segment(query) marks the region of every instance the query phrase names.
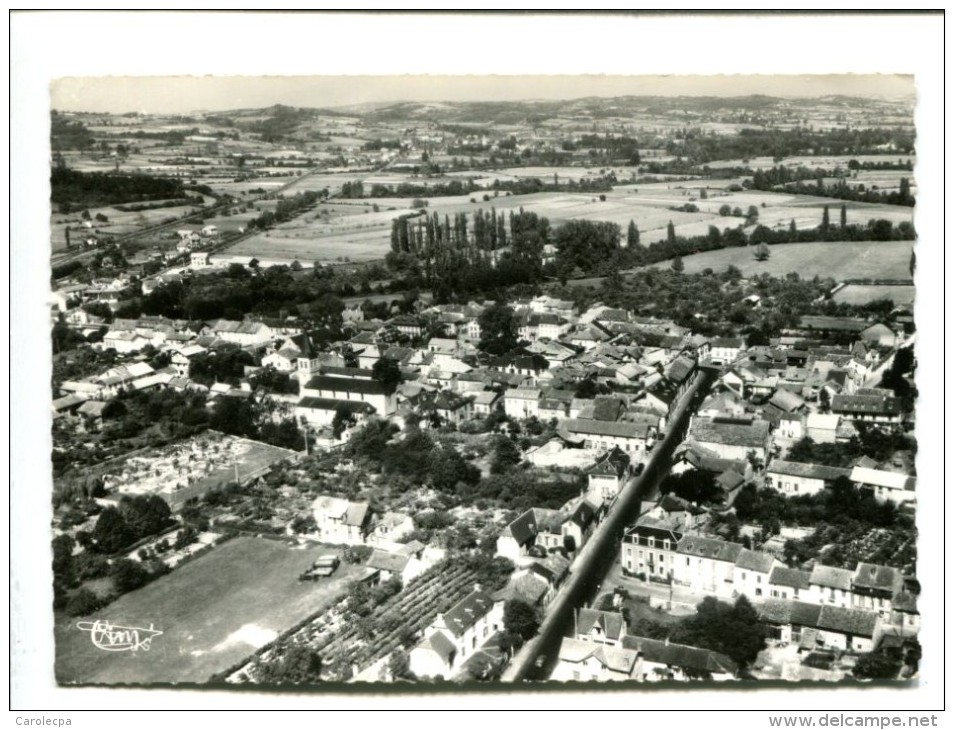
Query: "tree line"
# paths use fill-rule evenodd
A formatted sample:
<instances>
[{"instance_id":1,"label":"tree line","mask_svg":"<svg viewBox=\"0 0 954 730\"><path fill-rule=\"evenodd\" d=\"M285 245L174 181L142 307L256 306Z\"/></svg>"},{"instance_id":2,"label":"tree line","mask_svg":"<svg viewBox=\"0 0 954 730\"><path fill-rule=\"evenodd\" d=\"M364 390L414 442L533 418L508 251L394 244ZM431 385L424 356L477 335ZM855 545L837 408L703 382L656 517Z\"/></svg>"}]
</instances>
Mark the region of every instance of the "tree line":
<instances>
[{"instance_id":1,"label":"tree line","mask_svg":"<svg viewBox=\"0 0 954 730\"><path fill-rule=\"evenodd\" d=\"M60 212L64 213L85 208L102 206L118 203L128 203L175 198L180 199L186 197L184 184L179 180L148 175L131 175L96 172L82 172L63 167L53 167L50 178L51 186L51 203L60 206Z\"/></svg>"}]
</instances>

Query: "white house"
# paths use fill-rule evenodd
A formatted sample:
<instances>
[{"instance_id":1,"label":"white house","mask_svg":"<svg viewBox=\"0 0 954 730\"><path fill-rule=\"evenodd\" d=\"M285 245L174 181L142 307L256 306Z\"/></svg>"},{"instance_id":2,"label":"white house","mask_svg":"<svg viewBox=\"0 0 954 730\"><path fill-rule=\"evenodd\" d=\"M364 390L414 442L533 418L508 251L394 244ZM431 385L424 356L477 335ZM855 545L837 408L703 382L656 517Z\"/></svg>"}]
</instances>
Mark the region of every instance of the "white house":
<instances>
[{"instance_id":1,"label":"white house","mask_svg":"<svg viewBox=\"0 0 954 730\"><path fill-rule=\"evenodd\" d=\"M632 681L636 676L636 671L638 655L637 651L595 642L564 637L559 648L558 661L550 676L550 680L559 682L578 681Z\"/></svg>"},{"instance_id":2,"label":"white house","mask_svg":"<svg viewBox=\"0 0 954 730\"><path fill-rule=\"evenodd\" d=\"M710 341L710 348L709 359L714 364L723 365L735 362L744 348L744 340L740 337L726 337L724 338L716 338Z\"/></svg>"},{"instance_id":3,"label":"white house","mask_svg":"<svg viewBox=\"0 0 954 730\"><path fill-rule=\"evenodd\" d=\"M371 519L369 505L362 502L355 503L344 499L323 495L316 498L312 504L312 510L317 526L317 533L322 541L334 544L346 544L351 545L364 544L367 538Z\"/></svg>"},{"instance_id":4,"label":"white house","mask_svg":"<svg viewBox=\"0 0 954 730\"><path fill-rule=\"evenodd\" d=\"M677 546L677 554L673 564L673 582L688 586L695 590L712 593L723 596L731 596L735 589L735 563L743 548L741 544L695 535L683 535Z\"/></svg>"},{"instance_id":5,"label":"white house","mask_svg":"<svg viewBox=\"0 0 954 730\"><path fill-rule=\"evenodd\" d=\"M482 647L488 639L503 628L503 601L496 601L478 585L473 592L457 603L445 613L438 613L433 623L425 631L425 637L409 654L409 668L413 674L421 678L450 678L468 658Z\"/></svg>"},{"instance_id":6,"label":"white house","mask_svg":"<svg viewBox=\"0 0 954 730\"><path fill-rule=\"evenodd\" d=\"M192 252L190 256L190 267L194 269L201 268L206 268L211 266L210 255L208 251L200 251L196 252Z\"/></svg>"},{"instance_id":7,"label":"white house","mask_svg":"<svg viewBox=\"0 0 954 730\"><path fill-rule=\"evenodd\" d=\"M904 474L859 466L855 466L850 473L850 480L860 489L869 490L879 501L888 501L898 504L916 501L915 486L916 482L915 477Z\"/></svg>"},{"instance_id":8,"label":"white house","mask_svg":"<svg viewBox=\"0 0 954 730\"><path fill-rule=\"evenodd\" d=\"M538 404L540 397L540 390L533 388L516 388L507 390L504 395L504 410L509 417L520 419L538 416Z\"/></svg>"},{"instance_id":9,"label":"white house","mask_svg":"<svg viewBox=\"0 0 954 730\"><path fill-rule=\"evenodd\" d=\"M788 496L813 495L830 485L839 477L849 475L849 470L809 463L792 462L778 459L774 459L765 470L765 486L776 490Z\"/></svg>"},{"instance_id":10,"label":"white house","mask_svg":"<svg viewBox=\"0 0 954 730\"><path fill-rule=\"evenodd\" d=\"M752 599L758 600L768 596L770 592L770 576L775 567L781 566L781 563L768 553L743 548L737 556L733 572L733 583L737 592Z\"/></svg>"},{"instance_id":11,"label":"white house","mask_svg":"<svg viewBox=\"0 0 954 730\"><path fill-rule=\"evenodd\" d=\"M561 429L570 437L582 441L587 450L595 452L604 452L617 448L638 460L651 449L658 432L659 417L648 414L632 414L632 420L620 421L607 421L595 419L579 418L568 419L561 424Z\"/></svg>"},{"instance_id":12,"label":"white house","mask_svg":"<svg viewBox=\"0 0 954 730\"><path fill-rule=\"evenodd\" d=\"M841 418L838 414L809 413L806 419L806 426L807 436L817 443L835 443L837 439L837 433Z\"/></svg>"},{"instance_id":13,"label":"white house","mask_svg":"<svg viewBox=\"0 0 954 730\"><path fill-rule=\"evenodd\" d=\"M852 606L852 571L835 567L816 564L813 569L809 581L809 590L804 600L815 604L836 606L846 608Z\"/></svg>"},{"instance_id":14,"label":"white house","mask_svg":"<svg viewBox=\"0 0 954 730\"><path fill-rule=\"evenodd\" d=\"M372 406L379 415L387 416L396 411L396 397L394 393L388 393L384 385L377 380L358 378L341 377L326 375L318 375L307 381L302 387L301 395L303 399L308 397L322 399L327 399L367 403Z\"/></svg>"}]
</instances>

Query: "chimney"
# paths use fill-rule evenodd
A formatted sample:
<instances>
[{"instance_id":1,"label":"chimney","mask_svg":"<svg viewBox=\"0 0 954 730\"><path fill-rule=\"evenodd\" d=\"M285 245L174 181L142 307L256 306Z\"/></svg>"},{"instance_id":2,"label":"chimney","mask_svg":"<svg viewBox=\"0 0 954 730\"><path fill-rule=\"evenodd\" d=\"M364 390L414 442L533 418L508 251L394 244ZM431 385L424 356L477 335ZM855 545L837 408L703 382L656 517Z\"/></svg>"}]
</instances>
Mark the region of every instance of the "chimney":
<instances>
[{"instance_id":1,"label":"chimney","mask_svg":"<svg viewBox=\"0 0 954 730\"><path fill-rule=\"evenodd\" d=\"M482 588L480 583L475 583L474 586L474 592L481 592Z\"/></svg>"},{"instance_id":2,"label":"chimney","mask_svg":"<svg viewBox=\"0 0 954 730\"><path fill-rule=\"evenodd\" d=\"M664 641L664 645L667 646L671 645L670 644L670 640L668 635L667 635Z\"/></svg>"}]
</instances>

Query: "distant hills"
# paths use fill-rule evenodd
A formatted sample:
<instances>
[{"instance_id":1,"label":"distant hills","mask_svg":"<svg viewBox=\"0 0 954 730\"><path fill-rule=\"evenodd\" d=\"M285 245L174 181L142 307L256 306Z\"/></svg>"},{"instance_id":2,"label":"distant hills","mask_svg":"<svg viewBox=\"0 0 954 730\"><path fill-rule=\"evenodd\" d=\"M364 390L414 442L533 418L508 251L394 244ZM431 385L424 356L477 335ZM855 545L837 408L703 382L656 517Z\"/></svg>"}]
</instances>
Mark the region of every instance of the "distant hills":
<instances>
[{"instance_id":1,"label":"distant hills","mask_svg":"<svg viewBox=\"0 0 954 730\"><path fill-rule=\"evenodd\" d=\"M763 95L749 95L736 97L704 96L645 96L589 97L567 100L487 101L460 102L418 101L387 103L367 103L325 108L301 109L318 115L355 116L370 122L415 121L426 120L453 123L467 122L475 124L486 123L511 124L556 117L587 116L597 118L643 114L674 114L688 112L758 113L778 109L816 108L820 106L863 109L874 106L909 107L914 103L838 95L809 98L782 98ZM267 109L218 112L222 116L268 115L287 115L289 107L278 105Z\"/></svg>"}]
</instances>

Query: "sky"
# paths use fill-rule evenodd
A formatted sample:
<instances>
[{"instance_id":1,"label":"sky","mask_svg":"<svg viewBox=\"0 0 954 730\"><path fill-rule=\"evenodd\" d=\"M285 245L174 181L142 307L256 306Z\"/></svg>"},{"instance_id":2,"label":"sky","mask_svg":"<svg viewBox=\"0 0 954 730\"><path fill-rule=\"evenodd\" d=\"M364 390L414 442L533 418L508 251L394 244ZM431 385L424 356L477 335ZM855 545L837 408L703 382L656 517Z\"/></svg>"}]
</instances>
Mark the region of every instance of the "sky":
<instances>
[{"instance_id":1,"label":"sky","mask_svg":"<svg viewBox=\"0 0 954 730\"><path fill-rule=\"evenodd\" d=\"M865 97L913 98L914 85L912 76L888 75L833 74L819 75L631 76L605 75L558 76L434 76L422 75L386 76L148 76L69 77L51 81L51 106L59 111L181 113L267 107L276 104L303 107L337 107L358 104L407 101L500 101L573 99L591 96L608 97L631 95L692 96L738 96L761 94L783 97L812 97L837 94Z\"/></svg>"}]
</instances>

